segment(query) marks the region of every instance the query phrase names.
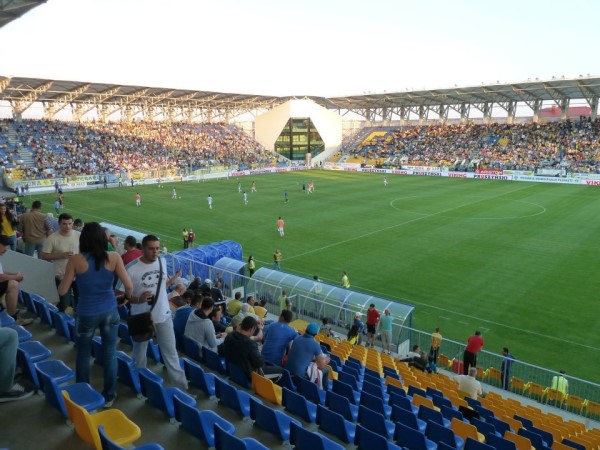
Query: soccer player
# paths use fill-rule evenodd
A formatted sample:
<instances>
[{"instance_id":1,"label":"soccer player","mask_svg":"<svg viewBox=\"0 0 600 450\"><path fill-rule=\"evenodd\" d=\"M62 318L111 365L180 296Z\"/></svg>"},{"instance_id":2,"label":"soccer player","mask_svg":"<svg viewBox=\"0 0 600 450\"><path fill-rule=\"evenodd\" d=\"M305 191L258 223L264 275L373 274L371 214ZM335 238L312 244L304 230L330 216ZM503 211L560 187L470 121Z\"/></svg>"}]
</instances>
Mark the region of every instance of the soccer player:
<instances>
[{"instance_id":1,"label":"soccer player","mask_svg":"<svg viewBox=\"0 0 600 450\"><path fill-rule=\"evenodd\" d=\"M136 193L135 198L136 203L136 207L140 207L141 205L141 197L139 193Z\"/></svg>"},{"instance_id":2,"label":"soccer player","mask_svg":"<svg viewBox=\"0 0 600 450\"><path fill-rule=\"evenodd\" d=\"M251 187L251 192L257 192L256 188L256 184L255 181L253 181Z\"/></svg>"},{"instance_id":3,"label":"soccer player","mask_svg":"<svg viewBox=\"0 0 600 450\"><path fill-rule=\"evenodd\" d=\"M278 231L281 237L284 237L285 233L284 232L284 222L281 216L280 216L277 223Z\"/></svg>"},{"instance_id":4,"label":"soccer player","mask_svg":"<svg viewBox=\"0 0 600 450\"><path fill-rule=\"evenodd\" d=\"M177 199L177 195L176 190L177 189L173 188L172 193L172 199Z\"/></svg>"},{"instance_id":5,"label":"soccer player","mask_svg":"<svg viewBox=\"0 0 600 450\"><path fill-rule=\"evenodd\" d=\"M342 271L342 277L341 286L346 289L349 289L350 287L350 282L348 277L345 271Z\"/></svg>"},{"instance_id":6,"label":"soccer player","mask_svg":"<svg viewBox=\"0 0 600 450\"><path fill-rule=\"evenodd\" d=\"M288 193L288 192L286 189L284 192L284 202L287 203L289 202Z\"/></svg>"},{"instance_id":7,"label":"soccer player","mask_svg":"<svg viewBox=\"0 0 600 450\"><path fill-rule=\"evenodd\" d=\"M213 200L212 196L209 194L207 198L207 200L209 208L210 209L212 210L212 206Z\"/></svg>"},{"instance_id":8,"label":"soccer player","mask_svg":"<svg viewBox=\"0 0 600 450\"><path fill-rule=\"evenodd\" d=\"M241 193L242 192L241 183L238 179L238 186L237 184L238 193Z\"/></svg>"},{"instance_id":9,"label":"soccer player","mask_svg":"<svg viewBox=\"0 0 600 450\"><path fill-rule=\"evenodd\" d=\"M244 204L247 205L248 203L248 197L246 191L243 192L243 196Z\"/></svg>"},{"instance_id":10,"label":"soccer player","mask_svg":"<svg viewBox=\"0 0 600 450\"><path fill-rule=\"evenodd\" d=\"M384 176L384 187L387 187L388 183L387 176Z\"/></svg>"}]
</instances>

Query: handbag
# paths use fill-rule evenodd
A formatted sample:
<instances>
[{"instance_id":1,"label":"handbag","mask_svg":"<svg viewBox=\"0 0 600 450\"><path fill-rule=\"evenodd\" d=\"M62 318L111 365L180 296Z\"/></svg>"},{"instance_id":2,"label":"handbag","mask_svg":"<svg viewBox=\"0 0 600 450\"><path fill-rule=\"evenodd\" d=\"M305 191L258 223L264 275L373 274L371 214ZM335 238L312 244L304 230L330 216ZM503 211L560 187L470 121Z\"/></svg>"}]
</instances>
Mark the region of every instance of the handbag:
<instances>
[{"instance_id":1,"label":"handbag","mask_svg":"<svg viewBox=\"0 0 600 450\"><path fill-rule=\"evenodd\" d=\"M127 318L128 331L133 341L140 342L144 342L150 340L155 336L156 330L152 318L152 311L157 301L162 281L162 262L159 256L159 277L155 295L151 303L151 307L149 311L143 313L131 315L131 309Z\"/></svg>"}]
</instances>

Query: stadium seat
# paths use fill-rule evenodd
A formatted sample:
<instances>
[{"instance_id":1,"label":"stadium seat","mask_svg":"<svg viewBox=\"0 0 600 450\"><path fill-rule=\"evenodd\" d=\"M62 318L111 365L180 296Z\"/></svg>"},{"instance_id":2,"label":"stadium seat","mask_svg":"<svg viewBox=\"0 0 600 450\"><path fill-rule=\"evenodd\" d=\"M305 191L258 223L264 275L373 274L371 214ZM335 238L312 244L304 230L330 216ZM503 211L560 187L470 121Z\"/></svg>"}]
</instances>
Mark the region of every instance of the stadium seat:
<instances>
[{"instance_id":1,"label":"stadium seat","mask_svg":"<svg viewBox=\"0 0 600 450\"><path fill-rule=\"evenodd\" d=\"M135 423L128 419L126 415L117 409L109 409L93 414L89 414L86 410L75 403L69 397L68 392L62 391L63 398L65 403L69 420L73 423L77 435L84 441L93 446L98 450L103 449L98 431L98 426L103 426L107 437L118 445L125 446L130 444L141 437L141 430Z\"/></svg>"},{"instance_id":2,"label":"stadium seat","mask_svg":"<svg viewBox=\"0 0 600 450\"><path fill-rule=\"evenodd\" d=\"M484 435L486 443L490 435L495 435L502 438L502 435L496 431L495 427L490 423L480 419L474 418L471 419L471 423L477 428L478 432Z\"/></svg>"},{"instance_id":3,"label":"stadium seat","mask_svg":"<svg viewBox=\"0 0 600 450\"><path fill-rule=\"evenodd\" d=\"M351 386L354 391L358 391L359 393L362 388L362 382L359 383L355 377L347 372L348 371L339 371L338 374L338 381L345 383Z\"/></svg>"},{"instance_id":4,"label":"stadium seat","mask_svg":"<svg viewBox=\"0 0 600 450\"><path fill-rule=\"evenodd\" d=\"M215 382L216 378L214 374L205 371L200 365L193 361L186 358L180 358L180 362L183 364L183 368L190 383L192 385L205 392L210 397L215 397Z\"/></svg>"},{"instance_id":5,"label":"stadium seat","mask_svg":"<svg viewBox=\"0 0 600 450\"><path fill-rule=\"evenodd\" d=\"M101 445L102 450L126 450L126 448L121 446L110 440L106 434L102 425L99 425L98 429ZM138 450L164 450L164 448L158 444L153 443L135 447Z\"/></svg>"},{"instance_id":6,"label":"stadium seat","mask_svg":"<svg viewBox=\"0 0 600 450\"><path fill-rule=\"evenodd\" d=\"M394 433L395 427L394 423L388 420L381 413L371 410L363 405L359 405L358 422L369 430L382 436L388 439L392 438Z\"/></svg>"},{"instance_id":7,"label":"stadium seat","mask_svg":"<svg viewBox=\"0 0 600 450\"><path fill-rule=\"evenodd\" d=\"M466 442L465 443L464 450L496 450L494 447L478 441L478 440L471 438L467 438Z\"/></svg>"},{"instance_id":8,"label":"stadium seat","mask_svg":"<svg viewBox=\"0 0 600 450\"><path fill-rule=\"evenodd\" d=\"M440 409L441 414L442 413L443 417L450 421L453 419L451 418L456 418L463 421L467 421L463 416L463 415L460 411L453 408L442 405Z\"/></svg>"},{"instance_id":9,"label":"stadium seat","mask_svg":"<svg viewBox=\"0 0 600 450\"><path fill-rule=\"evenodd\" d=\"M52 328L53 326L52 322L52 318L50 314L50 309L58 311L57 307L49 303L43 298L36 295L32 297L36 312L42 323L47 325Z\"/></svg>"},{"instance_id":10,"label":"stadium seat","mask_svg":"<svg viewBox=\"0 0 600 450\"><path fill-rule=\"evenodd\" d=\"M456 434L466 441L469 437L479 441L480 442L484 442L485 438L482 434L478 432L476 426L466 423L455 418L453 418L450 423L450 427L454 432Z\"/></svg>"},{"instance_id":11,"label":"stadium seat","mask_svg":"<svg viewBox=\"0 0 600 450\"><path fill-rule=\"evenodd\" d=\"M361 395L359 405L362 405L374 411L382 414L386 419L390 418L392 408L388 405L384 404L383 400L377 397L371 395L367 393L363 392Z\"/></svg>"},{"instance_id":12,"label":"stadium seat","mask_svg":"<svg viewBox=\"0 0 600 450\"><path fill-rule=\"evenodd\" d=\"M237 365L232 363L228 363L227 366L228 372L231 380L242 387L246 389L251 389L251 382L241 368Z\"/></svg>"},{"instance_id":13,"label":"stadium seat","mask_svg":"<svg viewBox=\"0 0 600 450\"><path fill-rule=\"evenodd\" d=\"M510 432L505 432L504 439L511 441L516 445L517 450L534 450L530 440L523 436Z\"/></svg>"},{"instance_id":14,"label":"stadium seat","mask_svg":"<svg viewBox=\"0 0 600 450\"><path fill-rule=\"evenodd\" d=\"M357 450L370 450L374 449L383 450L401 450L398 446L389 441L382 436L372 431L361 425L357 425L356 430L354 443L355 443Z\"/></svg>"},{"instance_id":15,"label":"stadium seat","mask_svg":"<svg viewBox=\"0 0 600 450\"><path fill-rule=\"evenodd\" d=\"M334 436L340 440L347 443L354 443L356 428L355 424L347 420L340 414L326 408L321 405L317 405L317 423L320 429Z\"/></svg>"},{"instance_id":16,"label":"stadium seat","mask_svg":"<svg viewBox=\"0 0 600 450\"><path fill-rule=\"evenodd\" d=\"M426 437L437 444L441 442L446 444L455 449L461 450L465 442L461 437L457 435L450 429L442 425L432 421L429 421L427 425Z\"/></svg>"},{"instance_id":17,"label":"stadium seat","mask_svg":"<svg viewBox=\"0 0 600 450\"><path fill-rule=\"evenodd\" d=\"M283 368L283 371L279 380L277 384L283 388L284 387L285 387L294 392L298 391L297 390L296 384L294 382L291 374L288 369Z\"/></svg>"},{"instance_id":18,"label":"stadium seat","mask_svg":"<svg viewBox=\"0 0 600 450\"><path fill-rule=\"evenodd\" d=\"M220 357L217 353L211 350L206 347L201 348L204 363L211 369L221 374L227 374L227 369L225 359Z\"/></svg>"},{"instance_id":19,"label":"stadium seat","mask_svg":"<svg viewBox=\"0 0 600 450\"><path fill-rule=\"evenodd\" d=\"M346 448L318 433L312 432L293 422L290 425L290 442L294 449L295 450L343 450Z\"/></svg>"},{"instance_id":20,"label":"stadium seat","mask_svg":"<svg viewBox=\"0 0 600 450\"><path fill-rule=\"evenodd\" d=\"M17 323L13 323L6 326L7 327L13 329L17 332L18 336L18 342L20 343L25 342L31 339L33 334L28 331L22 326L15 324Z\"/></svg>"},{"instance_id":21,"label":"stadium seat","mask_svg":"<svg viewBox=\"0 0 600 450\"><path fill-rule=\"evenodd\" d=\"M412 428L406 426L397 422L394 437L394 441L400 446L412 450L436 450L437 446L434 442L426 438L424 434Z\"/></svg>"},{"instance_id":22,"label":"stadium seat","mask_svg":"<svg viewBox=\"0 0 600 450\"><path fill-rule=\"evenodd\" d=\"M381 384L378 385L371 383L365 379L363 385L362 392L366 392L370 394L380 398L387 404L389 400L389 394L385 393Z\"/></svg>"},{"instance_id":23,"label":"stadium seat","mask_svg":"<svg viewBox=\"0 0 600 450\"><path fill-rule=\"evenodd\" d=\"M26 341L18 344L18 349L24 352L27 356L29 361L33 362L33 363L44 360L50 357L52 353L50 350L39 341Z\"/></svg>"},{"instance_id":24,"label":"stadium seat","mask_svg":"<svg viewBox=\"0 0 600 450\"><path fill-rule=\"evenodd\" d=\"M499 437L495 435L490 435L487 439L487 443L492 446L496 448L496 450L517 450L516 444L512 441L506 439L502 437Z\"/></svg>"},{"instance_id":25,"label":"stadium seat","mask_svg":"<svg viewBox=\"0 0 600 450\"><path fill-rule=\"evenodd\" d=\"M117 364L118 380L132 389L138 394L141 395L141 387L139 377L139 375L135 366L135 361L127 354L121 351L117 351L116 355L117 357Z\"/></svg>"},{"instance_id":26,"label":"stadium seat","mask_svg":"<svg viewBox=\"0 0 600 450\"><path fill-rule=\"evenodd\" d=\"M297 392L303 396L308 400L315 404L325 405L326 395L326 391L318 387L317 384L303 377L297 376L294 380L296 384L297 388Z\"/></svg>"},{"instance_id":27,"label":"stadium seat","mask_svg":"<svg viewBox=\"0 0 600 450\"><path fill-rule=\"evenodd\" d=\"M217 423L214 424L215 444L215 450L269 450L269 448L263 445L255 439L251 438L239 438L234 435L223 428Z\"/></svg>"},{"instance_id":28,"label":"stadium seat","mask_svg":"<svg viewBox=\"0 0 600 450\"><path fill-rule=\"evenodd\" d=\"M289 441L290 435L290 427L291 423L295 423L299 426L303 426L300 422L288 416L284 413L280 411L258 402L254 398L250 398L250 416L256 426L257 426L280 438L285 443Z\"/></svg>"},{"instance_id":29,"label":"stadium seat","mask_svg":"<svg viewBox=\"0 0 600 450\"><path fill-rule=\"evenodd\" d=\"M332 391L327 391L326 398L326 404L327 408L342 415L346 420L353 422L357 421L358 415L358 407L350 402L347 398Z\"/></svg>"},{"instance_id":30,"label":"stadium seat","mask_svg":"<svg viewBox=\"0 0 600 450\"><path fill-rule=\"evenodd\" d=\"M187 336L183 335L182 340L184 352L188 357L195 361L204 362L200 348L199 343L192 339Z\"/></svg>"},{"instance_id":31,"label":"stadium seat","mask_svg":"<svg viewBox=\"0 0 600 450\"><path fill-rule=\"evenodd\" d=\"M57 310L49 310L52 321L53 326L57 334L64 337L68 341L74 342L74 336L72 336L68 325L68 322L75 323L75 319L74 319L65 313Z\"/></svg>"},{"instance_id":32,"label":"stadium seat","mask_svg":"<svg viewBox=\"0 0 600 450\"><path fill-rule=\"evenodd\" d=\"M133 343L133 341L129 333L128 327L126 323L121 322L119 323L118 332L118 337L120 338L120 342L124 345L128 345L126 346L132 347Z\"/></svg>"},{"instance_id":33,"label":"stadium seat","mask_svg":"<svg viewBox=\"0 0 600 450\"><path fill-rule=\"evenodd\" d=\"M177 420L181 423L180 427L199 439L207 443L209 447L215 447L215 424L219 424L224 430L232 434L236 431L235 426L211 410L198 410L195 406L183 401L177 395L174 399L174 404Z\"/></svg>"},{"instance_id":34,"label":"stadium seat","mask_svg":"<svg viewBox=\"0 0 600 450\"><path fill-rule=\"evenodd\" d=\"M214 382L215 393L220 403L236 411L241 414L241 416L245 418L250 416L250 394L240 389L238 389L231 385L221 378L215 377ZM256 399L255 400L260 402L260 400Z\"/></svg>"},{"instance_id":35,"label":"stadium seat","mask_svg":"<svg viewBox=\"0 0 600 450\"><path fill-rule=\"evenodd\" d=\"M310 423L316 423L317 406L316 404L306 399L303 395L294 392L286 388L283 388L282 402L285 410L294 415L297 416Z\"/></svg>"},{"instance_id":36,"label":"stadium seat","mask_svg":"<svg viewBox=\"0 0 600 450\"><path fill-rule=\"evenodd\" d=\"M510 389L511 391L521 395L525 395L525 392L527 388L525 381L519 378L513 376L511 379L510 384Z\"/></svg>"},{"instance_id":37,"label":"stadium seat","mask_svg":"<svg viewBox=\"0 0 600 450\"><path fill-rule=\"evenodd\" d=\"M76 373L61 360L46 360L33 363L29 357L28 353L24 349L17 347L17 362L24 376L33 383L36 389L41 389L42 386L40 378L37 373L41 372L44 373L58 384L62 384L74 378Z\"/></svg>"},{"instance_id":38,"label":"stadium seat","mask_svg":"<svg viewBox=\"0 0 600 450\"><path fill-rule=\"evenodd\" d=\"M275 404L280 405L282 404L282 388L274 383L269 379L262 376L255 372L252 372L252 386L256 393L261 397Z\"/></svg>"},{"instance_id":39,"label":"stadium seat","mask_svg":"<svg viewBox=\"0 0 600 450\"><path fill-rule=\"evenodd\" d=\"M526 386L526 392L528 397L541 402L543 398L544 394L544 387L541 385L533 382L529 382Z\"/></svg>"},{"instance_id":40,"label":"stadium seat","mask_svg":"<svg viewBox=\"0 0 600 450\"><path fill-rule=\"evenodd\" d=\"M399 395L394 392L390 394L389 406L396 406L413 412L415 415L418 414L419 408L412 404L409 398L401 395Z\"/></svg>"},{"instance_id":41,"label":"stadium seat","mask_svg":"<svg viewBox=\"0 0 600 450\"><path fill-rule=\"evenodd\" d=\"M332 385L332 391L342 396L346 397L349 401L355 405L358 405L361 396L360 392L353 390L351 386L339 380L333 380Z\"/></svg>"},{"instance_id":42,"label":"stadium seat","mask_svg":"<svg viewBox=\"0 0 600 450\"><path fill-rule=\"evenodd\" d=\"M400 407L396 405L392 405L392 410L391 419L394 423L399 422L422 433L425 433L428 423L418 418L416 414L409 410Z\"/></svg>"},{"instance_id":43,"label":"stadium seat","mask_svg":"<svg viewBox=\"0 0 600 450\"><path fill-rule=\"evenodd\" d=\"M524 437L528 439L533 447L537 450L548 450L549 448L547 444L543 440L541 435L537 433L528 430L522 427L519 431L519 435Z\"/></svg>"},{"instance_id":44,"label":"stadium seat","mask_svg":"<svg viewBox=\"0 0 600 450\"><path fill-rule=\"evenodd\" d=\"M576 414L581 414L584 407L584 401L585 400L580 397L570 394L566 396L566 408L568 411L578 413Z\"/></svg>"},{"instance_id":45,"label":"stadium seat","mask_svg":"<svg viewBox=\"0 0 600 450\"><path fill-rule=\"evenodd\" d=\"M195 407L197 403L195 399L178 388L174 387L164 387L162 379L148 369L141 367L138 371L142 393L147 399L150 404L164 412L172 419L176 418L174 403L175 398L188 405Z\"/></svg>"},{"instance_id":46,"label":"stadium seat","mask_svg":"<svg viewBox=\"0 0 600 450\"><path fill-rule=\"evenodd\" d=\"M62 413L65 418L68 418L66 406L62 395L62 391L66 391L73 402L77 404L89 412L92 412L102 407L106 401L103 395L96 391L87 383L80 382L78 383L60 386L50 377L44 373L40 373L43 383L43 391L47 402L52 406Z\"/></svg>"},{"instance_id":47,"label":"stadium seat","mask_svg":"<svg viewBox=\"0 0 600 450\"><path fill-rule=\"evenodd\" d=\"M444 418L441 412L434 410L423 405L420 405L418 413L418 418L426 422L431 421L437 423L442 426L446 427L450 427L450 420Z\"/></svg>"}]
</instances>

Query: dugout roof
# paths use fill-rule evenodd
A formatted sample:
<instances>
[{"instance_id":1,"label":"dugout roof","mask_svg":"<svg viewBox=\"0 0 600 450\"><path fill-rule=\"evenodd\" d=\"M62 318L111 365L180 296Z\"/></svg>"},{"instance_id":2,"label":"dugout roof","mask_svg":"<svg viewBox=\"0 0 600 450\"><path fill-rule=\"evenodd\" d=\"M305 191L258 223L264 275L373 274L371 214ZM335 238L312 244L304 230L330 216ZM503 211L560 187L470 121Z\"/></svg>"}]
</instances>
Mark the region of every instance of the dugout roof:
<instances>
[{"instance_id":1,"label":"dugout roof","mask_svg":"<svg viewBox=\"0 0 600 450\"><path fill-rule=\"evenodd\" d=\"M0 0L0 28L6 25L10 22L22 16L32 9L46 2L48 0Z\"/></svg>"},{"instance_id":2,"label":"dugout roof","mask_svg":"<svg viewBox=\"0 0 600 450\"><path fill-rule=\"evenodd\" d=\"M370 119L388 119L390 113L403 117L409 112L421 114L428 109L442 116L450 109L463 113L466 107L472 106L484 112L494 106L499 106L509 111L515 109L517 103L525 104L535 111L539 109L543 102L553 102L564 109L571 100L584 100L596 111L600 94L600 78L583 76L573 79L557 79L464 87L336 97L293 96L280 97L235 93L228 93L87 82L0 76L0 101L8 101L18 114L37 102L50 106L53 113L69 105L82 107L84 113L96 107L104 108L109 115L116 111L134 108L145 110L190 110L214 111L213 117L218 116L228 118L251 112L268 110L291 99L308 98L328 109L354 112Z\"/></svg>"}]
</instances>

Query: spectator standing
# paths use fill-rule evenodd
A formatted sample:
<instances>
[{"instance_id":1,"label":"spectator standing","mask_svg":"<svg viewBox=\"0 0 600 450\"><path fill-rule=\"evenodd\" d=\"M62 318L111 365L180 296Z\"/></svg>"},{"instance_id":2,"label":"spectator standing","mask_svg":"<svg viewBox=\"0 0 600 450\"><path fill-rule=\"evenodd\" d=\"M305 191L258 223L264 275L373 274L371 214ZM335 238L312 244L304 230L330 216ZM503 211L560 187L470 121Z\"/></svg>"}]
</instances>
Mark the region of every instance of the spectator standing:
<instances>
[{"instance_id":1,"label":"spectator standing","mask_svg":"<svg viewBox=\"0 0 600 450\"><path fill-rule=\"evenodd\" d=\"M281 270L281 266L282 254L278 248L277 248L273 256L274 260L274 264L273 269L276 270Z\"/></svg>"},{"instance_id":2,"label":"spectator standing","mask_svg":"<svg viewBox=\"0 0 600 450\"><path fill-rule=\"evenodd\" d=\"M283 290L281 296L277 299L280 308L280 312L284 310L292 310L292 304L288 297L287 296L287 292Z\"/></svg>"},{"instance_id":3,"label":"spectator standing","mask_svg":"<svg viewBox=\"0 0 600 450\"><path fill-rule=\"evenodd\" d=\"M380 328L382 343L382 349L384 353L391 354L392 328L393 322L393 318L389 309L385 309L384 314L380 319Z\"/></svg>"},{"instance_id":4,"label":"spectator standing","mask_svg":"<svg viewBox=\"0 0 600 450\"><path fill-rule=\"evenodd\" d=\"M366 322L367 328L367 348L369 345L374 348L374 341L376 333L376 328L381 316L378 310L376 309L374 304L370 304L370 305L367 311L367 318Z\"/></svg>"},{"instance_id":5,"label":"spectator standing","mask_svg":"<svg viewBox=\"0 0 600 450\"><path fill-rule=\"evenodd\" d=\"M293 316L291 311L287 310L283 310L279 316L279 320L265 327L263 331L263 341L262 354L266 361L276 365L281 365L284 356L289 345L299 334L289 326Z\"/></svg>"},{"instance_id":6,"label":"spectator standing","mask_svg":"<svg viewBox=\"0 0 600 450\"><path fill-rule=\"evenodd\" d=\"M124 245L125 252L121 255L123 262L125 266L135 259L139 258L143 254L142 249L138 248L136 238L132 236L127 236L124 241Z\"/></svg>"},{"instance_id":7,"label":"spectator standing","mask_svg":"<svg viewBox=\"0 0 600 450\"><path fill-rule=\"evenodd\" d=\"M503 359L501 365L501 370L502 386L504 390L509 390L510 382L510 377L511 367L514 360L515 359L507 347L504 347L502 351Z\"/></svg>"},{"instance_id":8,"label":"spectator standing","mask_svg":"<svg viewBox=\"0 0 600 450\"><path fill-rule=\"evenodd\" d=\"M433 363L437 365L437 362L439 351L440 346L443 338L440 332L440 328L436 327L434 332L432 333L431 340L431 344L430 355L433 359Z\"/></svg>"},{"instance_id":9,"label":"spectator standing","mask_svg":"<svg viewBox=\"0 0 600 450\"><path fill-rule=\"evenodd\" d=\"M562 393L563 398L568 394L569 390L569 383L566 377L566 371L561 369L558 375L553 376L550 388Z\"/></svg>"},{"instance_id":10,"label":"spectator standing","mask_svg":"<svg viewBox=\"0 0 600 450\"><path fill-rule=\"evenodd\" d=\"M469 337L467 343L463 356L463 374L466 375L469 373L469 367L476 367L477 363L477 354L481 349L484 345L484 341L482 337L480 331L475 331L475 334Z\"/></svg>"},{"instance_id":11,"label":"spectator standing","mask_svg":"<svg viewBox=\"0 0 600 450\"><path fill-rule=\"evenodd\" d=\"M133 288L132 282L126 272L122 260L116 252L107 252L107 240L103 229L97 222L87 223L81 233L79 249L82 253L74 254L68 261L63 278L59 286L59 295L64 296L69 290L76 276L81 295L77 311L77 335L76 344L77 354L76 365L77 381L89 383L92 340L96 330L99 329L102 340L104 375L104 388L102 393L105 399L105 407L111 407L116 397L117 366L116 353L118 330L120 320L117 308L117 301L113 288L114 277L118 277L123 286L126 300L131 296Z\"/></svg>"},{"instance_id":12,"label":"spectator standing","mask_svg":"<svg viewBox=\"0 0 600 450\"><path fill-rule=\"evenodd\" d=\"M4 200L0 200L0 235L6 236L11 242L10 247L12 251L16 250L17 239L15 226L16 226L18 222L14 217L11 210L7 206L4 202Z\"/></svg>"},{"instance_id":13,"label":"spectator standing","mask_svg":"<svg viewBox=\"0 0 600 450\"><path fill-rule=\"evenodd\" d=\"M43 244L48 234L48 228L46 224L46 216L41 212L42 204L39 200L33 202L31 210L30 211L21 215L19 220L22 227L24 247L24 252L26 255L33 256L35 251L37 253L37 257L41 259Z\"/></svg>"},{"instance_id":14,"label":"spectator standing","mask_svg":"<svg viewBox=\"0 0 600 450\"><path fill-rule=\"evenodd\" d=\"M14 318L17 324L24 326L29 325L33 322L33 319L19 319L17 305L19 289L19 284L24 278L23 274L19 272L5 272L0 261L0 296L5 295L5 300L7 312L10 316ZM11 241L5 236L0 235L0 256L4 255L8 249Z\"/></svg>"},{"instance_id":15,"label":"spectator standing","mask_svg":"<svg viewBox=\"0 0 600 450\"><path fill-rule=\"evenodd\" d=\"M80 243L80 233L73 230L73 220L72 216L66 213L61 213L58 218L59 226L59 230L47 237L42 250L42 259L53 263L56 286L58 287L65 276L65 272L69 259L74 255L79 253ZM64 294L59 294L59 302L58 306L59 310L63 312L69 307L76 308L79 295L77 284L72 280Z\"/></svg>"},{"instance_id":16,"label":"spectator standing","mask_svg":"<svg viewBox=\"0 0 600 450\"><path fill-rule=\"evenodd\" d=\"M174 281L168 278L166 271L166 262L159 257L160 243L159 239L153 235L146 235L142 241L142 249L143 255L129 264L126 268L127 272L133 283L133 294L129 300L132 315L139 314L150 311L151 307L149 304L157 291L159 273L162 269L162 277L161 284L158 288L158 297L152 310L152 317L156 331L156 339L171 383L175 386L187 390L188 384L184 373L180 366L177 351L172 317L167 298L167 287ZM146 367L147 363L146 355L148 342L133 342L133 357L138 368ZM123 291L123 284L118 282L117 291Z\"/></svg>"}]
</instances>

